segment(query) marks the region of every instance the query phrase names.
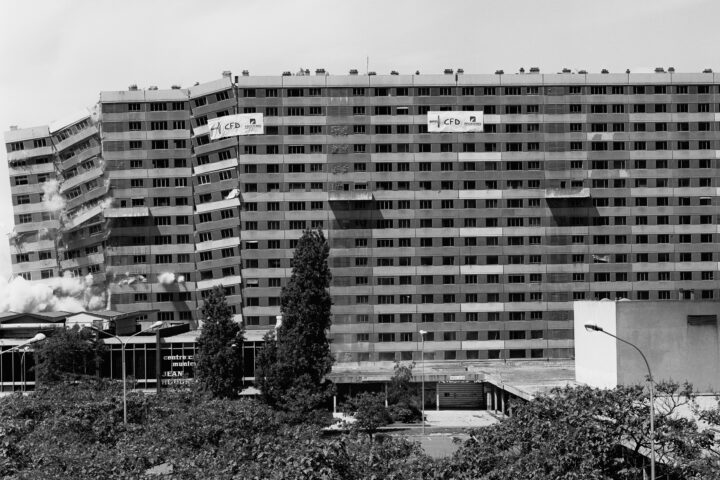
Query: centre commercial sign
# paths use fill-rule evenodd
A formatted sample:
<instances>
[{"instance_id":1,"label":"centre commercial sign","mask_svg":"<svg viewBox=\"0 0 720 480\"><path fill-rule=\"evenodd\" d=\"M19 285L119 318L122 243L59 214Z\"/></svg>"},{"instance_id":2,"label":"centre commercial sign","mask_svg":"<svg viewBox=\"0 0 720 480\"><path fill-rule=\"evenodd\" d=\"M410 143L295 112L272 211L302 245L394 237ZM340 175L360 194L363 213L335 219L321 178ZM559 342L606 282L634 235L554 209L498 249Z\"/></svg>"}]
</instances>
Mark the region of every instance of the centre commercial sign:
<instances>
[{"instance_id":1,"label":"centre commercial sign","mask_svg":"<svg viewBox=\"0 0 720 480\"><path fill-rule=\"evenodd\" d=\"M264 133L263 113L250 113L248 114L241 114L225 116L209 121L210 140L215 140L229 137L251 135L259 135Z\"/></svg>"},{"instance_id":2,"label":"centre commercial sign","mask_svg":"<svg viewBox=\"0 0 720 480\"><path fill-rule=\"evenodd\" d=\"M427 118L428 133L445 133L452 132L456 133L471 132L484 132L483 119L483 112L467 111L428 111Z\"/></svg>"}]
</instances>

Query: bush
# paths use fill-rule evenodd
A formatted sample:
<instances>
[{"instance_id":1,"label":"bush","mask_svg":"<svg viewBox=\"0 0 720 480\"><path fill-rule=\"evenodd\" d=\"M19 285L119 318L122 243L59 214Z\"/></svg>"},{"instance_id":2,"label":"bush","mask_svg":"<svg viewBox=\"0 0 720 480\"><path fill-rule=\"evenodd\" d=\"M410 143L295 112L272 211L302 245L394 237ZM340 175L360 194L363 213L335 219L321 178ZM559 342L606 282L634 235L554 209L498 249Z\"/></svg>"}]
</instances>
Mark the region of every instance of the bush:
<instances>
[{"instance_id":1,"label":"bush","mask_svg":"<svg viewBox=\"0 0 720 480\"><path fill-rule=\"evenodd\" d=\"M410 405L403 403L388 406L388 412L394 422L405 423L412 423L420 421L423 413L414 405Z\"/></svg>"},{"instance_id":2,"label":"bush","mask_svg":"<svg viewBox=\"0 0 720 480\"><path fill-rule=\"evenodd\" d=\"M361 393L356 396L348 400L343 406L343 411L347 414L354 415L355 421L351 426L353 430L366 432L371 436L381 427L391 423L392 419L385 405L384 395L373 393Z\"/></svg>"}]
</instances>

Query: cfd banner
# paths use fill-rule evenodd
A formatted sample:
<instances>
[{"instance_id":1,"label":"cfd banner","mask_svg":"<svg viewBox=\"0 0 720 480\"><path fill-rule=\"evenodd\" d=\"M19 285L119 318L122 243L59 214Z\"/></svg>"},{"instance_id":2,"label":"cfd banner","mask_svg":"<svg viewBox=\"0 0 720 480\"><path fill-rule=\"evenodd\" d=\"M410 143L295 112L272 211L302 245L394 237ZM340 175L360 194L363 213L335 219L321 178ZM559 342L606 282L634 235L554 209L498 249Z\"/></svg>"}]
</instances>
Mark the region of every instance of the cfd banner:
<instances>
[{"instance_id":1,"label":"cfd banner","mask_svg":"<svg viewBox=\"0 0 720 480\"><path fill-rule=\"evenodd\" d=\"M429 133L438 132L483 132L483 112L467 111L429 111L427 114L427 124Z\"/></svg>"},{"instance_id":2,"label":"cfd banner","mask_svg":"<svg viewBox=\"0 0 720 480\"><path fill-rule=\"evenodd\" d=\"M258 135L264 133L263 118L263 113L251 113L249 114L241 114L226 116L210 120L209 121L210 140L214 140L229 137L245 135Z\"/></svg>"}]
</instances>

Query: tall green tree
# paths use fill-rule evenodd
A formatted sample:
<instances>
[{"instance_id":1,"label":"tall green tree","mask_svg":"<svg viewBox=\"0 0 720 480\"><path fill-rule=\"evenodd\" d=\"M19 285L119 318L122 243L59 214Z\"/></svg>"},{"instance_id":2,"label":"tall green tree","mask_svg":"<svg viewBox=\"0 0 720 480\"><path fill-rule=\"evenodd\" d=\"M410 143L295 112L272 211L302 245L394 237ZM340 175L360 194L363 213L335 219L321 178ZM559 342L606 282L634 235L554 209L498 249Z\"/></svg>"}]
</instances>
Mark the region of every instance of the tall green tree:
<instances>
[{"instance_id":1,"label":"tall green tree","mask_svg":"<svg viewBox=\"0 0 720 480\"><path fill-rule=\"evenodd\" d=\"M70 329L59 329L42 341L35 344L34 348L36 363L34 368L37 380L41 383L55 383L63 381L74 381L89 376L94 376L98 374L106 347L100 338L93 332L87 329L80 329L77 325Z\"/></svg>"},{"instance_id":2,"label":"tall green tree","mask_svg":"<svg viewBox=\"0 0 720 480\"><path fill-rule=\"evenodd\" d=\"M264 349L259 358L255 380L262 393L263 399L269 404L290 412L303 413L317 409L324 404L332 393L332 386L324 377L330 372L334 359L330 351L328 333L331 323L331 299L328 289L330 285L331 273L328 264L329 247L321 230L306 230L300 239L291 262L292 273L288 283L283 289L281 295L282 323L273 335L267 336Z\"/></svg>"},{"instance_id":3,"label":"tall green tree","mask_svg":"<svg viewBox=\"0 0 720 480\"><path fill-rule=\"evenodd\" d=\"M232 320L232 313L227 303L223 289L216 285L211 292L205 299L201 310L204 320L201 334L198 339L195 371L196 377L202 389L211 392L214 396L224 398L235 398L242 387L243 369L243 325Z\"/></svg>"}]
</instances>

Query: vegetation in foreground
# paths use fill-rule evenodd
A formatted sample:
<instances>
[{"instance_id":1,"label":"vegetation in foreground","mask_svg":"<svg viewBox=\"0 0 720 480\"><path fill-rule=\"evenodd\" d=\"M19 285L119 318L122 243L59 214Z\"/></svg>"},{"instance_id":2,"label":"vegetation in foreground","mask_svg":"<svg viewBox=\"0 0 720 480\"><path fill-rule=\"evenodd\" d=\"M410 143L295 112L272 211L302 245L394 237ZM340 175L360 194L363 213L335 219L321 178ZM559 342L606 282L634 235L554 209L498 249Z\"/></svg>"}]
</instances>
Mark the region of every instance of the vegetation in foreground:
<instances>
[{"instance_id":1,"label":"vegetation in foreground","mask_svg":"<svg viewBox=\"0 0 720 480\"><path fill-rule=\"evenodd\" d=\"M408 422L418 418L417 385L412 383L412 366L398 366L388 392L389 410L379 395L363 394L347 402L346 409L358 419L351 433L328 438L321 435L330 413L322 408L333 387L325 378L333 362L325 334L330 324L328 249L321 232L305 231L293 260L293 276L282 294L283 323L276 338L268 337L257 374L263 402L235 398L241 381L241 357L242 327L232 323L222 290L216 288L206 301L202 311L209 327L200 344L197 391L167 391L155 396L132 392L128 399L128 425L123 424L122 384L89 377L100 367L102 344L83 331L69 330L52 337L38 352L37 376L44 381L38 391L26 396L18 394L0 400L0 476L11 479L63 478L78 479L140 478L164 473L175 479L446 479L625 480L645 478L649 445L649 400L642 387L620 387L609 391L583 387L558 389L531 402L512 405L513 416L495 425L471 431L469 438L450 459L434 460L425 455L418 444L399 438L373 435L381 426L392 420ZM665 480L720 480L720 407L696 414L709 428L699 429L696 422L678 414L678 409L692 405L693 394L691 386L665 383L657 385L659 396L656 419L658 478Z\"/></svg>"},{"instance_id":2,"label":"vegetation in foreground","mask_svg":"<svg viewBox=\"0 0 720 480\"><path fill-rule=\"evenodd\" d=\"M216 398L197 392L165 392L161 395L131 394L128 399L128 426L123 425L121 384L95 380L77 383L63 383L43 388L29 396L15 395L0 400L0 477L14 479L60 478L85 479L140 478L154 466L165 472L172 471L172 479L214 478L241 479L293 479L422 478L432 471L432 462L416 445L401 439L386 438L382 449L372 449L367 435L346 435L330 438L321 437L321 426L315 423L289 424L285 413L274 410L253 400Z\"/></svg>"},{"instance_id":3,"label":"vegetation in foreground","mask_svg":"<svg viewBox=\"0 0 720 480\"><path fill-rule=\"evenodd\" d=\"M604 391L587 388L563 389L514 408L514 416L496 425L471 431L471 436L450 459L433 460L424 454L419 445L400 438L375 435L375 439L361 431L329 437L323 436L320 422L288 422L288 413L249 399L212 398L206 391L169 391L156 396L132 392L128 399L129 425L122 424L122 384L97 379L44 387L30 395L13 395L0 400L0 477L12 479L60 478L97 479L141 478L152 472L173 472L170 478L269 479L488 479L530 478L545 480L570 479L642 479L647 460L632 453L648 446L646 397L640 389L628 388ZM684 401L675 395L658 416L659 479L720 479L720 444L710 431L698 431L693 421L672 417L671 410ZM374 406L367 398L360 402L362 408ZM705 417L718 420L718 408Z\"/></svg>"}]
</instances>

